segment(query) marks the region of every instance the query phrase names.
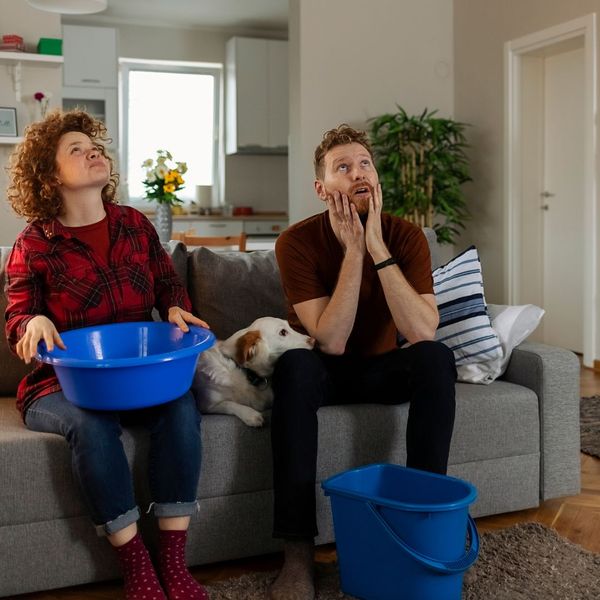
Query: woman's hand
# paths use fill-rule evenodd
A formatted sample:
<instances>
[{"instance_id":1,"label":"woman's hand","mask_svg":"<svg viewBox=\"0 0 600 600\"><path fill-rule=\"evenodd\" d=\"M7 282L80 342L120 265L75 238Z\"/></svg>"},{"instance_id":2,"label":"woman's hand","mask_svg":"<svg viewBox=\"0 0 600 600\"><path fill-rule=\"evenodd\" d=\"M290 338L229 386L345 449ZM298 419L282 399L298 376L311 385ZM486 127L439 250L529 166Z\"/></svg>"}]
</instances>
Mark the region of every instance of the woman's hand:
<instances>
[{"instance_id":1,"label":"woman's hand","mask_svg":"<svg viewBox=\"0 0 600 600\"><path fill-rule=\"evenodd\" d=\"M54 351L54 344L65 351L66 348L55 326L51 320L41 314L34 317L27 323L25 333L21 339L16 343L16 351L18 356L28 365L37 352L39 341L44 340L48 351Z\"/></svg>"},{"instance_id":2,"label":"woman's hand","mask_svg":"<svg viewBox=\"0 0 600 600\"><path fill-rule=\"evenodd\" d=\"M187 323L210 329L209 325L204 321L193 315L192 313L188 312L177 306L171 306L168 311L168 322L172 323L178 326L182 331L186 332L190 331Z\"/></svg>"}]
</instances>

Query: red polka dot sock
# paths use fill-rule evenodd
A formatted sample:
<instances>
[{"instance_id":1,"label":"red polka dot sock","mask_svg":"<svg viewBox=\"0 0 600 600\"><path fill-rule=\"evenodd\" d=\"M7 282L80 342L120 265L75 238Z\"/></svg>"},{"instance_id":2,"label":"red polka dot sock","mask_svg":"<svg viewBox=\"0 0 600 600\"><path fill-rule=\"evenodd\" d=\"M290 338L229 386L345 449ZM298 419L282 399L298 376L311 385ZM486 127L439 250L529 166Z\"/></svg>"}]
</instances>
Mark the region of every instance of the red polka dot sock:
<instances>
[{"instance_id":1,"label":"red polka dot sock","mask_svg":"<svg viewBox=\"0 0 600 600\"><path fill-rule=\"evenodd\" d=\"M160 530L160 536L159 571L163 585L169 600L209 600L208 592L192 576L187 568L185 560L185 547L187 539L187 530Z\"/></svg>"},{"instance_id":2,"label":"red polka dot sock","mask_svg":"<svg viewBox=\"0 0 600 600\"><path fill-rule=\"evenodd\" d=\"M115 548L120 562L124 578L126 600L167 600L162 589L148 552L138 532L130 541L123 545Z\"/></svg>"}]
</instances>

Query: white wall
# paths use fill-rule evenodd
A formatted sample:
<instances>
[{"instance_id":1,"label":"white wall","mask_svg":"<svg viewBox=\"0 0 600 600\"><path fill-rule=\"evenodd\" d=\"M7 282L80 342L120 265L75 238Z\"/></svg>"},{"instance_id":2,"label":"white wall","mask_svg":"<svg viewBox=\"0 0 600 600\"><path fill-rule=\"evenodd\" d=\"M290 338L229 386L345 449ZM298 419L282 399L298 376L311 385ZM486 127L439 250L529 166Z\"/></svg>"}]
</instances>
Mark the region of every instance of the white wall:
<instances>
[{"instance_id":1,"label":"white wall","mask_svg":"<svg viewBox=\"0 0 600 600\"><path fill-rule=\"evenodd\" d=\"M467 121L472 125L470 139L472 146L469 152L474 182L468 189L469 204L473 218L463 237L476 244L482 257L488 302L503 302L506 276L504 262L504 200L503 193L504 159L504 43L509 41L595 11L600 10L600 0L583 0L576 2L565 2L561 0L529 0L525 1L488 0L484 3L474 0L454 0L455 66L455 115L457 119Z\"/></svg>"},{"instance_id":2,"label":"white wall","mask_svg":"<svg viewBox=\"0 0 600 600\"><path fill-rule=\"evenodd\" d=\"M452 4L451 0L370 0L290 0L290 133L289 208L291 223L324 209L313 190L312 154L325 131L343 122L364 129L369 118L394 110L397 102L410 113L420 113L426 107L439 110L440 116L454 116Z\"/></svg>"},{"instance_id":3,"label":"white wall","mask_svg":"<svg viewBox=\"0 0 600 600\"><path fill-rule=\"evenodd\" d=\"M17 107L17 122L19 135L23 134L24 127L36 118L36 103L32 96L39 91L53 93L50 107L61 105L62 69L47 66L39 67L28 66L22 62L22 101L17 103L13 86L12 69L7 68L5 64L0 64L0 107ZM0 0L0 34L13 33L22 36L29 49L36 49L39 37L54 38L62 38L60 16L32 8L25 1ZM12 245L16 236L26 225L25 221L16 217L8 203L3 200L0 204L0 245ZM8 180L5 168L8 164L10 154L16 147L9 145L0 145L0 190L5 200Z\"/></svg>"},{"instance_id":4,"label":"white wall","mask_svg":"<svg viewBox=\"0 0 600 600\"><path fill-rule=\"evenodd\" d=\"M463 238L475 243L480 250L484 272L487 301L497 303L507 302L505 295L507 273L504 265L505 249L503 170L504 166L504 76L503 49L506 42L600 10L600 0L579 0L575 2L560 0L454 0L455 114L455 118L472 123L470 156L474 181L469 187L468 198L473 218ZM600 347L596 347L596 359L600 359ZM598 227L600 232L600 211L597 209ZM595 336L600 344L600 329ZM596 61L600 66L600 53Z\"/></svg>"}]
</instances>

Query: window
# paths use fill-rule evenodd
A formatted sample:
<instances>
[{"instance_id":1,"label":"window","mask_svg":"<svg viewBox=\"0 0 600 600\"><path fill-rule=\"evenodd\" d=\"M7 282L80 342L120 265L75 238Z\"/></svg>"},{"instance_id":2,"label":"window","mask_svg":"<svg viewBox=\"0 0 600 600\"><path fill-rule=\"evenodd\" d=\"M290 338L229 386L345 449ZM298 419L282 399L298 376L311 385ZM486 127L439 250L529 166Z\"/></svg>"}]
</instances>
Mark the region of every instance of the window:
<instances>
[{"instance_id":1,"label":"window","mask_svg":"<svg viewBox=\"0 0 600 600\"><path fill-rule=\"evenodd\" d=\"M213 185L214 197L220 199L222 155L220 138L221 98L221 66L198 63L120 59L122 90L121 176L131 203L145 202L142 182L145 177L145 171L141 165L148 158L155 159L157 150L162 149L170 151L176 161L187 163L188 171L184 176L185 186L176 195L185 201L193 200L195 185Z\"/></svg>"}]
</instances>

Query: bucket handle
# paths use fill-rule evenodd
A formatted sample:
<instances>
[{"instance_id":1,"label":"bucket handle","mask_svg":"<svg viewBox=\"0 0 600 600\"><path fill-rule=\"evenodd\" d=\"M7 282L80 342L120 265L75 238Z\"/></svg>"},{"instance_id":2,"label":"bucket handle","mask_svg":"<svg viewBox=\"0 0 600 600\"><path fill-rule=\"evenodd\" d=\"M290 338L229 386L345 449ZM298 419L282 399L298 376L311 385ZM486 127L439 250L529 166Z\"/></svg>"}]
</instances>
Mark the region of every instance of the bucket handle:
<instances>
[{"instance_id":1,"label":"bucket handle","mask_svg":"<svg viewBox=\"0 0 600 600\"><path fill-rule=\"evenodd\" d=\"M380 524L401 548L418 562L434 571L447 574L465 571L472 566L477 558L479 550L479 535L474 521L470 515L468 515L468 533L470 545L464 556L456 560L450 561L441 561L422 554L411 547L403 540L395 532L380 513L377 507L371 502L367 502L367 505Z\"/></svg>"}]
</instances>

